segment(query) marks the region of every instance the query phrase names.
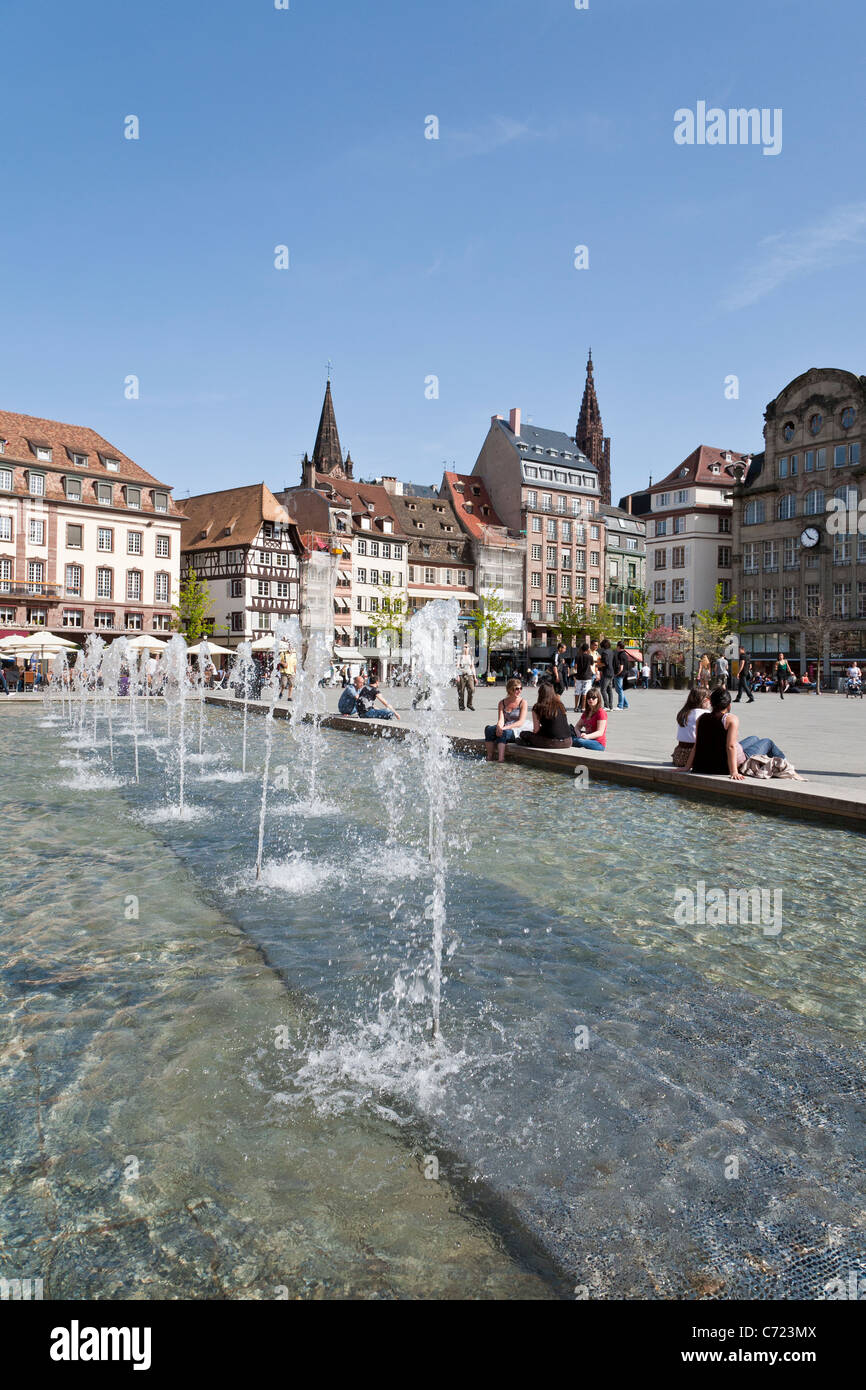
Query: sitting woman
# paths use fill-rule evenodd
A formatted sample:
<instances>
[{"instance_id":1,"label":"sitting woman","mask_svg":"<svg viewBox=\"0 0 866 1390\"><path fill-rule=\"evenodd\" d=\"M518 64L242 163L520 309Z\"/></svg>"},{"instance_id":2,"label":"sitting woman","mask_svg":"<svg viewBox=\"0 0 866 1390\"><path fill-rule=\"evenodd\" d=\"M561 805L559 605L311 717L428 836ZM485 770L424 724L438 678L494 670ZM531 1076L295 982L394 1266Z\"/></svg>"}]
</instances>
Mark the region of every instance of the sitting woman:
<instances>
[{"instance_id":1,"label":"sitting woman","mask_svg":"<svg viewBox=\"0 0 866 1390\"><path fill-rule=\"evenodd\" d=\"M685 765L687 771L710 775L729 775L732 780L743 780L743 775L739 770L749 757L761 754L783 758L784 754L771 739L762 739L752 735L738 742L739 718L730 711L731 695L725 688L717 688L710 695L710 711L697 720L695 741Z\"/></svg>"},{"instance_id":2,"label":"sitting woman","mask_svg":"<svg viewBox=\"0 0 866 1390\"><path fill-rule=\"evenodd\" d=\"M498 744L498 761L504 761L506 743L514 740L517 732L527 718L527 702L522 696L522 683L519 679L511 678L506 682L506 696L498 703L498 719L496 724L486 726L485 733L488 761L494 761L494 751Z\"/></svg>"},{"instance_id":3,"label":"sitting woman","mask_svg":"<svg viewBox=\"0 0 866 1390\"><path fill-rule=\"evenodd\" d=\"M532 711L533 726L532 731L522 731L519 736L521 742L537 748L558 749L566 749L572 746L571 730L567 720L565 707L554 691L553 685L547 680L539 685L537 701Z\"/></svg>"},{"instance_id":4,"label":"sitting woman","mask_svg":"<svg viewBox=\"0 0 866 1390\"><path fill-rule=\"evenodd\" d=\"M693 688L689 692L685 703L677 715L677 742L672 755L672 763L679 768L685 767L695 742L697 722L704 712L711 708L710 698L703 689Z\"/></svg>"},{"instance_id":5,"label":"sitting woman","mask_svg":"<svg viewBox=\"0 0 866 1390\"><path fill-rule=\"evenodd\" d=\"M573 746L596 751L604 751L606 747L606 726L608 719L608 713L603 704L600 689L591 689L586 693L584 711L576 725L574 735L571 741Z\"/></svg>"}]
</instances>

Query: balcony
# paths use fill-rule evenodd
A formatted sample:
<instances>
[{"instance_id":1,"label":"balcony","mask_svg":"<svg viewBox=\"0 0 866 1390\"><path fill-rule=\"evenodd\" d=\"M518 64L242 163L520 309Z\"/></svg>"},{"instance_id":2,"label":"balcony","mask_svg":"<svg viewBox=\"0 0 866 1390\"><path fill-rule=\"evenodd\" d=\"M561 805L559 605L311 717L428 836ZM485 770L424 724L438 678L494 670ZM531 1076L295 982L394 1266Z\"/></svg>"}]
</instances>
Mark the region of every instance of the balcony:
<instances>
[{"instance_id":1,"label":"balcony","mask_svg":"<svg viewBox=\"0 0 866 1390\"><path fill-rule=\"evenodd\" d=\"M26 598L37 597L51 599L60 599L63 594L62 586L43 583L27 583L11 580L2 580L0 584L0 594L15 598Z\"/></svg>"}]
</instances>

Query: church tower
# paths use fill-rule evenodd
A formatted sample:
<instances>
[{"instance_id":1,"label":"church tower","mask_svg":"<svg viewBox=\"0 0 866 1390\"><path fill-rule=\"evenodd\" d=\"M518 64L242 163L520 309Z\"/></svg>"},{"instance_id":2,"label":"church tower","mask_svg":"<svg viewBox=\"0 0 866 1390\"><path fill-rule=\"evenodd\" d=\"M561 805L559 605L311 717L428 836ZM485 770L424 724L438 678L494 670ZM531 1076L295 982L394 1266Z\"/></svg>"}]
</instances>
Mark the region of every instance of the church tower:
<instances>
[{"instance_id":1,"label":"church tower","mask_svg":"<svg viewBox=\"0 0 866 1390\"><path fill-rule=\"evenodd\" d=\"M327 475L346 480L351 480L353 475L353 465L349 453L343 460L331 390L330 379L328 379L317 435L311 460L305 453L302 465L302 485L309 487L316 487L316 474Z\"/></svg>"},{"instance_id":2,"label":"church tower","mask_svg":"<svg viewBox=\"0 0 866 1390\"><path fill-rule=\"evenodd\" d=\"M610 438L604 436L603 428L593 375L591 348L588 356L586 380L575 437L576 443L598 470L600 498L609 505L611 501Z\"/></svg>"}]
</instances>

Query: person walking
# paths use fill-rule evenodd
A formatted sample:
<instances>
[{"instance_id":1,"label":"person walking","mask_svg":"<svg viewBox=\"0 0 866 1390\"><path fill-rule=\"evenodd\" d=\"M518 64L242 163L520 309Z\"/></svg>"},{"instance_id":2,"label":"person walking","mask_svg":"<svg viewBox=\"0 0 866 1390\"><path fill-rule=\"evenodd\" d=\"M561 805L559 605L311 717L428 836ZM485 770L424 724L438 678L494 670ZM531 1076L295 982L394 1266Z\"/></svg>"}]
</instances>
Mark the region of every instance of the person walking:
<instances>
[{"instance_id":1,"label":"person walking","mask_svg":"<svg viewBox=\"0 0 866 1390\"><path fill-rule=\"evenodd\" d=\"M650 665L644 660L641 666L641 680L643 690L648 690L650 681L651 671Z\"/></svg>"},{"instance_id":2,"label":"person walking","mask_svg":"<svg viewBox=\"0 0 866 1390\"><path fill-rule=\"evenodd\" d=\"M585 706L585 696L593 687L595 671L589 644L585 641L578 652L575 665L574 704L574 712L582 712Z\"/></svg>"},{"instance_id":3,"label":"person walking","mask_svg":"<svg viewBox=\"0 0 866 1390\"><path fill-rule=\"evenodd\" d=\"M464 711L464 702L470 711L474 711L474 693L477 682L474 660L470 652L468 643L465 642L457 664L457 684L458 706L460 711Z\"/></svg>"},{"instance_id":4,"label":"person walking","mask_svg":"<svg viewBox=\"0 0 866 1390\"><path fill-rule=\"evenodd\" d=\"M619 640L614 655L614 683L617 693L618 703L617 710L625 710L629 708L628 701L624 693L624 681L628 678L629 661L624 642Z\"/></svg>"},{"instance_id":5,"label":"person walking","mask_svg":"<svg viewBox=\"0 0 866 1390\"><path fill-rule=\"evenodd\" d=\"M728 684L729 670L729 664L724 654L717 656L715 663L715 677L717 682L721 687L726 689Z\"/></svg>"},{"instance_id":6,"label":"person walking","mask_svg":"<svg viewBox=\"0 0 866 1390\"><path fill-rule=\"evenodd\" d=\"M739 651L738 680L737 694L732 703L739 703L744 692L747 696L749 702L754 702L754 697L751 686L752 661L742 646Z\"/></svg>"},{"instance_id":7,"label":"person walking","mask_svg":"<svg viewBox=\"0 0 866 1390\"><path fill-rule=\"evenodd\" d=\"M566 648L564 643L560 642L557 646L553 664L553 681L556 694L560 696L567 687L567 671Z\"/></svg>"},{"instance_id":8,"label":"person walking","mask_svg":"<svg viewBox=\"0 0 866 1390\"><path fill-rule=\"evenodd\" d=\"M600 687L603 704L609 712L612 708L612 687L614 676L614 656L609 639L605 638L601 641L599 653L600 663Z\"/></svg>"},{"instance_id":9,"label":"person walking","mask_svg":"<svg viewBox=\"0 0 866 1390\"><path fill-rule=\"evenodd\" d=\"M784 699L784 695L792 675L791 669L783 654L779 652L779 657L775 667L775 675L779 694L781 699Z\"/></svg>"}]
</instances>

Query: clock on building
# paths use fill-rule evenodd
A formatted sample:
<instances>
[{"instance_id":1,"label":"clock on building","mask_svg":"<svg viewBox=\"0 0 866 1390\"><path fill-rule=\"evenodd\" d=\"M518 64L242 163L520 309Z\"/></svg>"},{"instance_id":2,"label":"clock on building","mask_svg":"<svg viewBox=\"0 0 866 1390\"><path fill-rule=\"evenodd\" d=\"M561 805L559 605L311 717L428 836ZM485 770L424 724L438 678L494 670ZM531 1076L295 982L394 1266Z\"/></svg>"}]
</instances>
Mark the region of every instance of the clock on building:
<instances>
[{"instance_id":1,"label":"clock on building","mask_svg":"<svg viewBox=\"0 0 866 1390\"><path fill-rule=\"evenodd\" d=\"M803 547L808 548L812 548L817 545L820 539L820 534L817 528L813 526L809 526L804 529L800 537L800 542Z\"/></svg>"}]
</instances>

